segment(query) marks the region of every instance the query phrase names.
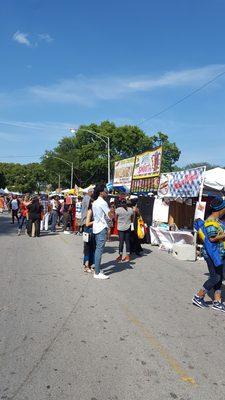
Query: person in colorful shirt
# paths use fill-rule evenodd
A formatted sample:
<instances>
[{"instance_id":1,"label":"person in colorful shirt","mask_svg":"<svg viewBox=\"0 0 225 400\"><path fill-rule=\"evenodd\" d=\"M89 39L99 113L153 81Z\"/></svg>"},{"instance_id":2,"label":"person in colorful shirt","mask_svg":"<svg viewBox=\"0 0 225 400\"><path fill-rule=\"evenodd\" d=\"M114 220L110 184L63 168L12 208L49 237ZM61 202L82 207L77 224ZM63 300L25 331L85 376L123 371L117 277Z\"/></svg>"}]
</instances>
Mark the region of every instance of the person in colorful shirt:
<instances>
[{"instance_id":1,"label":"person in colorful shirt","mask_svg":"<svg viewBox=\"0 0 225 400\"><path fill-rule=\"evenodd\" d=\"M204 300L205 295L212 289L214 290L214 299L212 307L215 310L225 312L225 306L222 302L221 293L221 289L223 278L223 273L225 262L225 224L220 220L225 214L225 200L217 195L212 201L210 205L211 207L211 214L204 223L205 240L203 242L203 255L208 267L209 273L209 279L204 283L202 288L197 293L192 300L193 304L201 308L209 307Z\"/></svg>"},{"instance_id":2,"label":"person in colorful shirt","mask_svg":"<svg viewBox=\"0 0 225 400\"><path fill-rule=\"evenodd\" d=\"M28 210L27 206L32 203L29 200L29 198L26 194L22 199L21 203L20 204L20 214L18 230L18 236L20 236L22 231L23 224L25 223L25 232L27 232L28 218Z\"/></svg>"},{"instance_id":3,"label":"person in colorful shirt","mask_svg":"<svg viewBox=\"0 0 225 400\"><path fill-rule=\"evenodd\" d=\"M0 213L3 213L4 207L4 197L2 196L0 196Z\"/></svg>"}]
</instances>

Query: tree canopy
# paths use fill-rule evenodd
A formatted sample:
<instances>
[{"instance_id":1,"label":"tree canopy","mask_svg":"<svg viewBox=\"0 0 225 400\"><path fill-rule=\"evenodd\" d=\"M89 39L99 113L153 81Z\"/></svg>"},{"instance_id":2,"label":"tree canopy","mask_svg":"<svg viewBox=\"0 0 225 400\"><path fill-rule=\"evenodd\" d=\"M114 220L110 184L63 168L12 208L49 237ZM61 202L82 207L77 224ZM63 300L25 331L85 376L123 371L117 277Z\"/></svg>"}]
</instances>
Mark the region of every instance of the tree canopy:
<instances>
[{"instance_id":1,"label":"tree canopy","mask_svg":"<svg viewBox=\"0 0 225 400\"><path fill-rule=\"evenodd\" d=\"M114 162L124 158L128 158L159 146L163 146L162 166L160 171L165 172L193 168L205 165L207 170L217 166L206 162L190 163L183 167L176 166L181 152L175 143L169 141L169 136L161 132L156 133L155 135L149 136L136 126L129 125L117 126L113 123L106 120L100 124L81 125L76 133L62 138L53 150L46 151L42 158L41 163L32 163L24 165L16 163L0 163L0 187L8 187L9 190L23 192L29 192L42 190L58 188L60 174L61 187L69 187L71 170L70 165L54 157L58 157L74 163L74 182L80 186L85 187L92 183L96 183L100 181L107 181L107 171L108 167L107 158L107 143L107 136L110 140L111 178L113 174ZM102 139L97 137L92 133L87 131L91 131L102 137Z\"/></svg>"},{"instance_id":2,"label":"tree canopy","mask_svg":"<svg viewBox=\"0 0 225 400\"><path fill-rule=\"evenodd\" d=\"M218 165L214 165L207 162L200 162L196 163L192 163L188 164L184 167L182 168L185 169L190 169L199 167L204 166L206 166L206 170L208 170L218 167Z\"/></svg>"},{"instance_id":3,"label":"tree canopy","mask_svg":"<svg viewBox=\"0 0 225 400\"><path fill-rule=\"evenodd\" d=\"M5 188L6 184L6 180L5 176L3 172L0 172L0 188Z\"/></svg>"},{"instance_id":4,"label":"tree canopy","mask_svg":"<svg viewBox=\"0 0 225 400\"><path fill-rule=\"evenodd\" d=\"M23 192L23 193L28 192L38 191L42 189L46 184L46 172L42 164L38 163L23 164L15 163L0 163L0 178L1 180L1 175L4 176L4 182L0 184L0 186L4 188L7 186L9 190Z\"/></svg>"},{"instance_id":5,"label":"tree canopy","mask_svg":"<svg viewBox=\"0 0 225 400\"><path fill-rule=\"evenodd\" d=\"M162 168L162 172L171 171L178 160L180 155L180 151L175 143L171 143L167 135L160 132L152 136L145 134L139 127L130 125L118 126L108 121L104 121L100 125L94 124L80 126L76 134L71 134L71 136L62 138L54 149L50 151L46 151L43 157L42 162L43 168L47 170L51 182L56 182L56 175L60 173L63 186L69 185L70 179L70 170L69 166L54 157L59 157L74 163L74 172L75 182L81 186L87 186L92 182L96 182L102 180L107 181L107 146L103 141L88 131L92 131L101 136L110 138L111 176L112 174L115 161L133 156L156 147L162 144L163 148Z\"/></svg>"}]
</instances>

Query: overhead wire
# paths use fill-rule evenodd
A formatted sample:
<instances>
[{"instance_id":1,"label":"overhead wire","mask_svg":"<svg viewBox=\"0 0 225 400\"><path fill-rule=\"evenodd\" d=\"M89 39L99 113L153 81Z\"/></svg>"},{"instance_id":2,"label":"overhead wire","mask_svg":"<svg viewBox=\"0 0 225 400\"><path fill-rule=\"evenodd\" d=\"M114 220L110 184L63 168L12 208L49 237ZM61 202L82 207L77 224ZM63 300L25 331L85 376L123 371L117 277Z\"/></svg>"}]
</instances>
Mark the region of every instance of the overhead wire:
<instances>
[{"instance_id":1,"label":"overhead wire","mask_svg":"<svg viewBox=\"0 0 225 400\"><path fill-rule=\"evenodd\" d=\"M203 89L211 84L224 75L225 75L225 71L224 71L213 77L213 78L206 82L204 84L193 90L186 95L179 99L175 102L164 108L160 111L151 115L151 116L143 120L139 123L136 125L140 126L144 124L146 122L152 119L157 117L181 103L192 96L199 92Z\"/></svg>"}]
</instances>

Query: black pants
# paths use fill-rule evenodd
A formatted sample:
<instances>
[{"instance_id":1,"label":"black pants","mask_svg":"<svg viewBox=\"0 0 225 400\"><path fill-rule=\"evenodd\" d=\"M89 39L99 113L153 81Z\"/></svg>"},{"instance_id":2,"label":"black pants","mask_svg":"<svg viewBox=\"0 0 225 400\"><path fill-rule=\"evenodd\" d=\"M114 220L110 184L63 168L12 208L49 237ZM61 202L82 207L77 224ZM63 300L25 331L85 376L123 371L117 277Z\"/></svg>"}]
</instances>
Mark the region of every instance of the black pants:
<instances>
[{"instance_id":1,"label":"black pants","mask_svg":"<svg viewBox=\"0 0 225 400\"><path fill-rule=\"evenodd\" d=\"M18 214L18 210L12 210L12 223L14 224L15 217L17 220L18 223L19 221Z\"/></svg>"},{"instance_id":2,"label":"black pants","mask_svg":"<svg viewBox=\"0 0 225 400\"><path fill-rule=\"evenodd\" d=\"M40 219L29 219L28 221L27 232L30 237L32 233L32 225L34 222L35 228L35 236L39 237L40 235Z\"/></svg>"},{"instance_id":3,"label":"black pants","mask_svg":"<svg viewBox=\"0 0 225 400\"><path fill-rule=\"evenodd\" d=\"M131 231L130 238L131 253L135 253L135 254L139 255L143 250L141 246L141 242L137 235L137 232L135 231Z\"/></svg>"},{"instance_id":4,"label":"black pants","mask_svg":"<svg viewBox=\"0 0 225 400\"><path fill-rule=\"evenodd\" d=\"M211 258L207 258L206 260L210 276L208 280L204 283L203 287L208 291L209 291L212 289L214 289L216 291L221 289L223 278L223 271L224 265L221 265L217 267L216 268Z\"/></svg>"},{"instance_id":5,"label":"black pants","mask_svg":"<svg viewBox=\"0 0 225 400\"><path fill-rule=\"evenodd\" d=\"M126 244L126 250L127 254L130 254L130 228L129 230L123 231L118 231L119 233L119 254L122 255L123 253L124 241Z\"/></svg>"}]
</instances>

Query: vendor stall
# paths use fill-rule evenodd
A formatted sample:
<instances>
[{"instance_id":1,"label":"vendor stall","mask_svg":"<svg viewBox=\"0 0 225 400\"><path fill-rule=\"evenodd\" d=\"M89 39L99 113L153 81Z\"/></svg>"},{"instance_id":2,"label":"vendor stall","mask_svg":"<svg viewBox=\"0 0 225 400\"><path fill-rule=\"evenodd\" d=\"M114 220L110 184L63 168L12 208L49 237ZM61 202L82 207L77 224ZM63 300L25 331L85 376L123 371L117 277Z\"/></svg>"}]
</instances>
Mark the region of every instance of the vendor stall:
<instances>
[{"instance_id":1,"label":"vendor stall","mask_svg":"<svg viewBox=\"0 0 225 400\"><path fill-rule=\"evenodd\" d=\"M193 228L194 217L196 208L196 203L202 199L202 195L204 178L205 167L201 167L188 170L163 174L161 173L158 194L158 198L164 201L168 204L168 220L161 221L153 220L153 226L150 227L151 239L151 244L158 244L162 249L170 251L175 255L184 259L187 255L187 259L195 260L196 256L195 243ZM153 210L153 214L160 218L159 212ZM159 203L155 202L157 207L163 207Z\"/></svg>"}]
</instances>

